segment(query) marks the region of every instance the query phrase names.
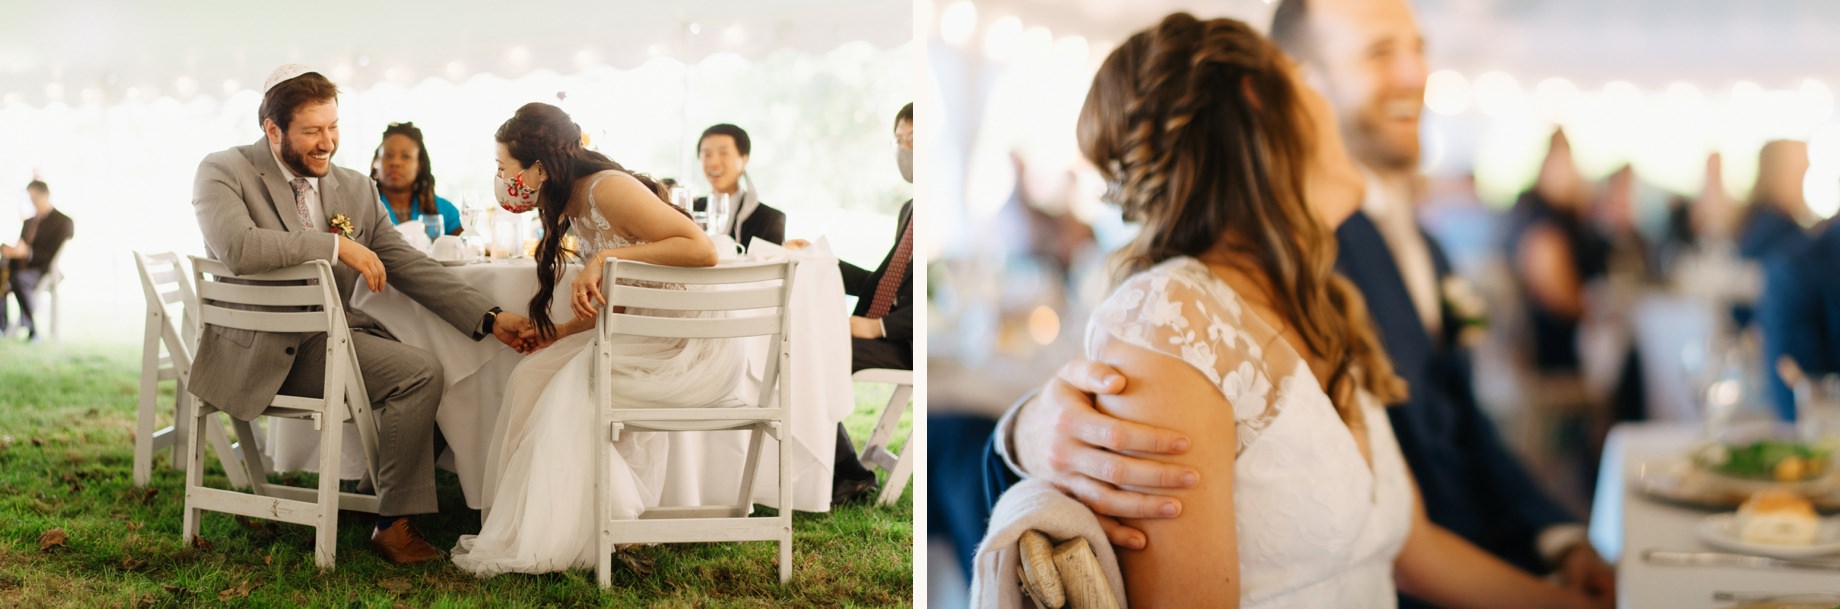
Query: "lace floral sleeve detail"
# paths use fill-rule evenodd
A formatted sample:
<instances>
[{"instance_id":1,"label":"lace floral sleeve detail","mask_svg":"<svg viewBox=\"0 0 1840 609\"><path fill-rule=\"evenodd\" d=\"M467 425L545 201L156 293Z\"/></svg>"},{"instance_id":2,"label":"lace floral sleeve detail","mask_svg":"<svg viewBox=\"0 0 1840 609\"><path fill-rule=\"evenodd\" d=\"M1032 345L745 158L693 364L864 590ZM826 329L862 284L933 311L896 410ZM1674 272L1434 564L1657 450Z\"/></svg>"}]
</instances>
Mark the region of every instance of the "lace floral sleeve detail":
<instances>
[{"instance_id":1,"label":"lace floral sleeve detail","mask_svg":"<svg viewBox=\"0 0 1840 609\"><path fill-rule=\"evenodd\" d=\"M1264 346L1271 337L1255 335L1241 320L1246 313L1237 295L1191 260L1192 267L1180 264L1181 260L1168 262L1128 279L1094 313L1087 337L1088 357L1095 357L1103 339L1108 337L1185 362L1215 385L1233 408L1239 437L1237 451L1243 453L1277 415L1277 400L1273 399L1274 380L1264 360Z\"/></svg>"}]
</instances>

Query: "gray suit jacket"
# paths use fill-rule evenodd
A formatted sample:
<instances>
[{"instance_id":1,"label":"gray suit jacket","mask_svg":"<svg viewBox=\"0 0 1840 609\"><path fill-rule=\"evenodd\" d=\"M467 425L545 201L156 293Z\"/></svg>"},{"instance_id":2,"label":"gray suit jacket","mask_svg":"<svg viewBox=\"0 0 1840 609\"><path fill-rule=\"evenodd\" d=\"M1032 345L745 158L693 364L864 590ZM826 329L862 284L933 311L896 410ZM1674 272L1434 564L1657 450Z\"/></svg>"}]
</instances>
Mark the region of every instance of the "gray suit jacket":
<instances>
[{"instance_id":1,"label":"gray suit jacket","mask_svg":"<svg viewBox=\"0 0 1840 609\"><path fill-rule=\"evenodd\" d=\"M210 154L200 163L195 180L193 204L209 257L221 261L237 274L259 273L322 259L331 262L346 316L351 328L382 329L374 319L349 305L358 274L334 260L335 234L301 229L292 193L265 138L252 144ZM334 165L328 175L319 179L320 203L327 217L344 213L354 225L353 239L376 253L386 270L388 285L400 290L470 337L493 305L482 293L463 283L445 267L408 245L382 212L374 183L363 174ZM201 337L189 389L203 401L238 418L251 419L268 406L292 367L297 349L309 334L256 332L207 325Z\"/></svg>"}]
</instances>

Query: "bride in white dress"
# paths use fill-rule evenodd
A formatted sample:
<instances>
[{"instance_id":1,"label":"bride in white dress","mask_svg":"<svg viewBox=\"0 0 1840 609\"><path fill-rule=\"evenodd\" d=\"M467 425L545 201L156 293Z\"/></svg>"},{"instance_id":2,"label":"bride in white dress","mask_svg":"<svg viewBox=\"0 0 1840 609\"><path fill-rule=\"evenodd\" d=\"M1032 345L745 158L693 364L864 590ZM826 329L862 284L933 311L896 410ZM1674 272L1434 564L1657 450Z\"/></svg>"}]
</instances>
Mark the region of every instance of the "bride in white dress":
<instances>
[{"instance_id":1,"label":"bride in white dress","mask_svg":"<svg viewBox=\"0 0 1840 609\"><path fill-rule=\"evenodd\" d=\"M1184 489L1121 487L1180 499L1180 517L1123 521L1149 537L1144 549L1118 548L1129 603L1145 607L1391 608L1399 590L1453 607L1562 606L1503 563L1428 522L1381 404L1397 402L1407 390L1386 359L1358 291L1332 270L1336 244L1330 227L1358 209L1365 181L1348 157L1329 106L1273 44L1239 21L1174 14L1113 50L1096 75L1078 122L1078 145L1109 183L1106 197L1142 228L1119 258L1127 277L1091 317L1086 354L1130 379L1121 393L1098 399L1103 413L1197 438L1185 454L1135 456L1193 468L1200 482Z\"/></svg>"},{"instance_id":2,"label":"bride in white dress","mask_svg":"<svg viewBox=\"0 0 1840 609\"><path fill-rule=\"evenodd\" d=\"M688 217L659 198L655 183L580 145L580 130L558 107L532 103L523 107L497 131L499 172L497 187L500 204L515 210L538 208L546 233L537 250L540 291L531 302L533 324L542 330L526 338L538 349L514 370L488 451L482 531L476 536L462 536L452 555L456 566L483 577L508 572L539 573L595 567L594 442L606 438L595 433L596 409L590 390L594 317L603 300L599 292L601 262L608 257L679 266L711 266L717 261L713 245ZM618 405L644 407L692 406L714 402L733 394L743 377L743 355L734 341L669 339L622 336L614 346L613 370ZM618 443L612 477L615 517L633 518L659 501L666 435L653 433L624 433ZM560 273L561 237L565 230L576 234L585 264L568 292L575 318L557 325L547 315Z\"/></svg>"}]
</instances>

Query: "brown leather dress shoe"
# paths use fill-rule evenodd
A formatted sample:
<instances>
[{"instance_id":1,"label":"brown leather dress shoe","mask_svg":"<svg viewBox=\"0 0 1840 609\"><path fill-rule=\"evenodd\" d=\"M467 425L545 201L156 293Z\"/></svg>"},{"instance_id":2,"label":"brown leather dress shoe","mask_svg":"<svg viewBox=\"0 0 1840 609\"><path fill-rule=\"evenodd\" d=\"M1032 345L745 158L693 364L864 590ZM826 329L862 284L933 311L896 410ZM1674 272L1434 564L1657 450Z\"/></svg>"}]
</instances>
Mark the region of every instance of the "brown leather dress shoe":
<instances>
[{"instance_id":1,"label":"brown leather dress shoe","mask_svg":"<svg viewBox=\"0 0 1840 609\"><path fill-rule=\"evenodd\" d=\"M427 542L417 530L409 523L409 518L399 518L387 528L375 530L370 542L372 549L390 562L399 565L415 564L444 558L444 553Z\"/></svg>"}]
</instances>

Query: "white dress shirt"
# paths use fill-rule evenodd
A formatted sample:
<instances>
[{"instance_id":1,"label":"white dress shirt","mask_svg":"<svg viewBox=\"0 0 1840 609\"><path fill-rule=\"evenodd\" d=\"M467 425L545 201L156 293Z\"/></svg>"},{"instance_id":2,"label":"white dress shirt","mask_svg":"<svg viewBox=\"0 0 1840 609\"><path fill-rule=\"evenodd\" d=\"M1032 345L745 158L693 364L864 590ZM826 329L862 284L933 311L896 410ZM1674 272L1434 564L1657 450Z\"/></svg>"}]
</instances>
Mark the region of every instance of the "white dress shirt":
<instances>
[{"instance_id":1,"label":"white dress shirt","mask_svg":"<svg viewBox=\"0 0 1840 609\"><path fill-rule=\"evenodd\" d=\"M304 197L312 230L317 232L326 233L329 229L328 220L320 201L319 190L319 177L305 177L308 184ZM292 181L298 177L275 153L271 146L271 156L275 156L276 163L282 172L285 183L289 184L291 194ZM338 259L339 245L340 240L335 236L333 243L333 252L330 260L336 263ZM291 212L297 214L297 209ZM285 203L291 204L291 200Z\"/></svg>"},{"instance_id":2,"label":"white dress shirt","mask_svg":"<svg viewBox=\"0 0 1840 609\"><path fill-rule=\"evenodd\" d=\"M1417 222L1415 206L1410 192L1390 189L1372 173L1363 171L1367 178L1366 198L1363 203L1363 210L1375 223L1394 258L1409 295L1424 326L1434 337L1442 332L1442 311L1437 274L1430 252L1430 247Z\"/></svg>"}]
</instances>

